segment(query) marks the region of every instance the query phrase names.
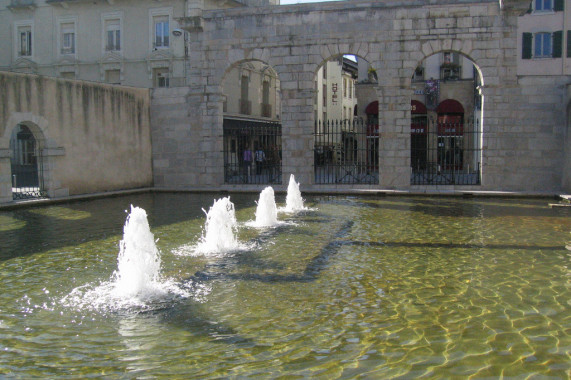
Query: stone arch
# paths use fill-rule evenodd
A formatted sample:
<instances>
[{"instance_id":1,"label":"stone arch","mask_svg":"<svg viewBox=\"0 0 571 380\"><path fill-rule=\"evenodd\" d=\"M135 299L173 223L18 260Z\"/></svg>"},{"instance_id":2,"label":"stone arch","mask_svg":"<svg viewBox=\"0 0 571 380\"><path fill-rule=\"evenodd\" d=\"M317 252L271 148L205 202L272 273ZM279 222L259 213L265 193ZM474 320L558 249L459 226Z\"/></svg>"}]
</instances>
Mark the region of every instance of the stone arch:
<instances>
[{"instance_id":1,"label":"stone arch","mask_svg":"<svg viewBox=\"0 0 571 380\"><path fill-rule=\"evenodd\" d=\"M464 56L470 60L476 69L478 73L481 86L484 86L484 74L481 67L473 56L472 41L468 39L464 40L450 39L444 39L440 40L433 40L423 43L420 50L417 55L415 66L408 68L411 70L410 75L407 75L406 78L411 78L416 68L424 61L433 55L447 51L458 53Z\"/></svg>"},{"instance_id":2,"label":"stone arch","mask_svg":"<svg viewBox=\"0 0 571 380\"><path fill-rule=\"evenodd\" d=\"M220 80L220 92L222 95L222 102L225 103L229 95L226 93L232 90L231 86L236 79L240 85L243 77L248 77L251 82L254 78L259 81L262 86L264 81L269 81L275 91L274 104L276 108L274 113L275 119L279 119L279 113L281 109L281 84L278 73L273 66L265 61L257 59L241 59L226 66L223 74ZM228 104L222 108L224 114L232 113L237 114L244 114L248 116L255 116L273 118L269 116L263 116L261 112L254 115L247 113L229 111ZM255 94L261 99L263 96L263 92L259 94ZM263 91L263 87L259 87L260 92Z\"/></svg>"},{"instance_id":3,"label":"stone arch","mask_svg":"<svg viewBox=\"0 0 571 380\"><path fill-rule=\"evenodd\" d=\"M19 124L23 124L30 128L35 138L41 140L44 148L48 147L46 142L48 141L46 137L48 129L48 120L32 113L12 113L8 120L4 130L4 135L0 137L0 149L9 149L10 140L13 128Z\"/></svg>"},{"instance_id":4,"label":"stone arch","mask_svg":"<svg viewBox=\"0 0 571 380\"><path fill-rule=\"evenodd\" d=\"M481 185L481 170L483 157L482 146L482 130L483 100L481 92L484 80L482 70L476 63L472 56L471 42L448 40L425 42L422 49L422 58L415 69L407 79L410 83L412 102L425 101L427 112L423 120L411 112L410 152L411 162L411 185Z\"/></svg>"},{"instance_id":5,"label":"stone arch","mask_svg":"<svg viewBox=\"0 0 571 380\"><path fill-rule=\"evenodd\" d=\"M372 63L368 60L350 50L348 45L332 52L326 49L326 53L333 53L322 58L314 73L314 100L313 104L314 134L313 138L314 162L314 179L316 184L377 184L379 180L378 173L378 159L379 139L378 116L373 120L367 113L367 106L376 102L378 111L378 78L369 74L376 72Z\"/></svg>"},{"instance_id":6,"label":"stone arch","mask_svg":"<svg viewBox=\"0 0 571 380\"><path fill-rule=\"evenodd\" d=\"M42 197L47 194L45 183L44 168L47 164L47 160L44 156L46 141L42 128L35 122L45 121L40 118L27 115L23 117L19 117L20 121L14 124L10 123L5 130L2 143L5 144L8 139L9 153L8 157L10 170L10 185L9 189L13 199L22 199Z\"/></svg>"},{"instance_id":7,"label":"stone arch","mask_svg":"<svg viewBox=\"0 0 571 380\"><path fill-rule=\"evenodd\" d=\"M224 183L229 184L248 184L281 183L282 136L281 127L281 83L277 71L269 64L264 61L253 59L242 59L229 65L226 69L220 83L220 89L223 115L222 120L224 160Z\"/></svg>"}]
</instances>

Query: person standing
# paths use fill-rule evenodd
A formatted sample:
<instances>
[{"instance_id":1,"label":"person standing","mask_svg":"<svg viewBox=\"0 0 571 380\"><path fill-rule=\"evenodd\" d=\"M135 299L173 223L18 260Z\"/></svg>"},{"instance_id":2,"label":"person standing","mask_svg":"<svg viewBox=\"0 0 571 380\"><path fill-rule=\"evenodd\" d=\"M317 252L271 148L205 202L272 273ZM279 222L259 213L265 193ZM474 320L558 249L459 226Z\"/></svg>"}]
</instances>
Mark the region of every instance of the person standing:
<instances>
[{"instance_id":1,"label":"person standing","mask_svg":"<svg viewBox=\"0 0 571 380\"><path fill-rule=\"evenodd\" d=\"M247 146L246 148L243 152L243 160L245 173L244 173L247 177L248 179L251 174L251 166L253 157L252 152Z\"/></svg>"},{"instance_id":2,"label":"person standing","mask_svg":"<svg viewBox=\"0 0 571 380\"><path fill-rule=\"evenodd\" d=\"M265 154L261 147L257 147L259 148L255 151L256 171L257 176L258 175L262 174L262 171L265 159Z\"/></svg>"}]
</instances>

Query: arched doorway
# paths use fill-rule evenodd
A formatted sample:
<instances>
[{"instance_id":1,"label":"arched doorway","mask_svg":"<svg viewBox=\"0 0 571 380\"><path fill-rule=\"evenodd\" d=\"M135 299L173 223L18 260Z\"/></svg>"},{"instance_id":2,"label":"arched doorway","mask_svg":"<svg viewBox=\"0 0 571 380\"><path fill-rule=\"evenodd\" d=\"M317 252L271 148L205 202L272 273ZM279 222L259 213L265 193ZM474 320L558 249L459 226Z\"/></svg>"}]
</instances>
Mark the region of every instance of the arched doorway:
<instances>
[{"instance_id":1,"label":"arched doorway","mask_svg":"<svg viewBox=\"0 0 571 380\"><path fill-rule=\"evenodd\" d=\"M224 182L230 184L258 184L281 183L282 179L281 163L282 159L281 124L280 118L281 112L281 86L277 72L269 65L264 62L255 60L247 60L235 64L229 68L222 82L223 100L224 168Z\"/></svg>"},{"instance_id":2,"label":"arched doorway","mask_svg":"<svg viewBox=\"0 0 571 380\"><path fill-rule=\"evenodd\" d=\"M481 183L483 99L481 93L482 79L481 72L470 58L459 52L451 51L442 51L427 57L419 63L411 79L412 90L411 105L411 185L477 185Z\"/></svg>"},{"instance_id":3,"label":"arched doorway","mask_svg":"<svg viewBox=\"0 0 571 380\"><path fill-rule=\"evenodd\" d=\"M13 199L25 199L45 197L47 195L44 184L42 151L43 149L43 139L36 136L33 132L34 127L23 124L18 124L13 130L10 138L12 194Z\"/></svg>"},{"instance_id":4,"label":"arched doorway","mask_svg":"<svg viewBox=\"0 0 571 380\"><path fill-rule=\"evenodd\" d=\"M374 70L365 58L349 53L333 56L324 61L316 70L314 80L315 85L314 114L315 125L314 132L314 176L316 184L374 184L378 182L378 118L373 120L365 106L378 98L375 89L378 84L369 80L368 72ZM378 103L374 112L378 114Z\"/></svg>"}]
</instances>

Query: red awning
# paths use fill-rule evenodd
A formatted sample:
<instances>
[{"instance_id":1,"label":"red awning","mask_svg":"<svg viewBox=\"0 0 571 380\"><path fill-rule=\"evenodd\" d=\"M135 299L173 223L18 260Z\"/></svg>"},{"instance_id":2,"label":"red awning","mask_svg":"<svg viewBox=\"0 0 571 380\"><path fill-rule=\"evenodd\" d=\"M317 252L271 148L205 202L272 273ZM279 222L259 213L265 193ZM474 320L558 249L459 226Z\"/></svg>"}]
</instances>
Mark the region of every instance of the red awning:
<instances>
[{"instance_id":1,"label":"red awning","mask_svg":"<svg viewBox=\"0 0 571 380\"><path fill-rule=\"evenodd\" d=\"M414 114L426 114L427 112L426 106L422 103L416 100L411 100L411 113Z\"/></svg>"},{"instance_id":2,"label":"red awning","mask_svg":"<svg viewBox=\"0 0 571 380\"><path fill-rule=\"evenodd\" d=\"M436 111L437 113L442 114L457 114L464 113L464 109L462 105L457 101L452 99L448 99L443 101L437 106Z\"/></svg>"},{"instance_id":3,"label":"red awning","mask_svg":"<svg viewBox=\"0 0 571 380\"><path fill-rule=\"evenodd\" d=\"M365 112L368 115L378 115L379 111L378 112L379 106L379 105L378 101L373 101L366 107Z\"/></svg>"}]
</instances>

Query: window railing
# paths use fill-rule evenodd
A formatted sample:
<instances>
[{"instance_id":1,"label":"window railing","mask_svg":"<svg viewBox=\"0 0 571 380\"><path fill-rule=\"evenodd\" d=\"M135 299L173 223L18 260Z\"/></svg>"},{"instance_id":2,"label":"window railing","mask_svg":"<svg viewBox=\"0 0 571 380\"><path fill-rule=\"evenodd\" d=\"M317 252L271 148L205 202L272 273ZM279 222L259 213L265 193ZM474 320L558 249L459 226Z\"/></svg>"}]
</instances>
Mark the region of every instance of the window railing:
<instances>
[{"instance_id":1,"label":"window railing","mask_svg":"<svg viewBox=\"0 0 571 380\"><path fill-rule=\"evenodd\" d=\"M11 0L9 7L10 8L32 8L36 7L36 1L34 0Z\"/></svg>"},{"instance_id":2,"label":"window railing","mask_svg":"<svg viewBox=\"0 0 571 380\"><path fill-rule=\"evenodd\" d=\"M445 64L441 65L441 80L456 80L460 79L461 68L459 65L453 64Z\"/></svg>"},{"instance_id":3,"label":"window railing","mask_svg":"<svg viewBox=\"0 0 571 380\"><path fill-rule=\"evenodd\" d=\"M248 100L242 99L241 98L239 102L240 106L240 114L247 115L251 115L252 111L252 102Z\"/></svg>"},{"instance_id":4,"label":"window railing","mask_svg":"<svg viewBox=\"0 0 571 380\"><path fill-rule=\"evenodd\" d=\"M271 104L266 104L262 103L261 105L262 113L261 117L268 117L268 118L272 117L272 109Z\"/></svg>"},{"instance_id":5,"label":"window railing","mask_svg":"<svg viewBox=\"0 0 571 380\"><path fill-rule=\"evenodd\" d=\"M105 50L108 51L120 51L120 45L116 44L111 44L113 45L106 45Z\"/></svg>"}]
</instances>

